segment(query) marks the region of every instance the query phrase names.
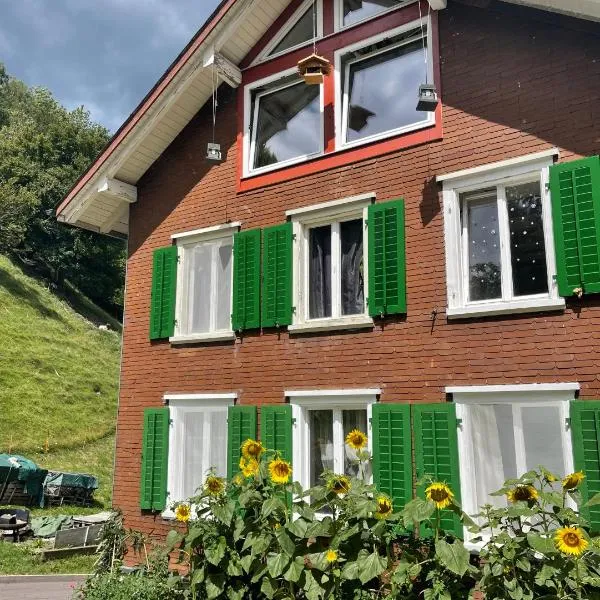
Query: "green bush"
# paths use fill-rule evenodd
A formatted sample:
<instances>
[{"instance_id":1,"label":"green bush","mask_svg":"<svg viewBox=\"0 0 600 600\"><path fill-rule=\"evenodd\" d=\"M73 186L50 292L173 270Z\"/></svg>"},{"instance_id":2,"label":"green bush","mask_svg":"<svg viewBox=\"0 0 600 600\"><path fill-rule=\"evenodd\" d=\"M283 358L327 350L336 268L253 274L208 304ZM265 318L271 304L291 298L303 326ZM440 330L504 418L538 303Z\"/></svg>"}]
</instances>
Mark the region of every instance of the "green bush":
<instances>
[{"instance_id":1,"label":"green bush","mask_svg":"<svg viewBox=\"0 0 600 600\"><path fill-rule=\"evenodd\" d=\"M175 587L173 582L163 577L148 576L142 574L122 575L118 573L107 573L95 576L87 580L85 584L79 592L79 598L87 600L177 600L184 597L182 592Z\"/></svg>"}]
</instances>

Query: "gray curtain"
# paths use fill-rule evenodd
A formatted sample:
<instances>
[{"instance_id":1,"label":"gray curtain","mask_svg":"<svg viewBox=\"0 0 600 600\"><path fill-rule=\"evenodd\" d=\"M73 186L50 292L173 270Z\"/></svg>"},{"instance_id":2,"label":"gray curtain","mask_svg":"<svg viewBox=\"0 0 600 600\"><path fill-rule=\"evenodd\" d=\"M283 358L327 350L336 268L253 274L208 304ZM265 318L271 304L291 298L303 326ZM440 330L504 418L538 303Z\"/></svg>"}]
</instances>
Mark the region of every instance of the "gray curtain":
<instances>
[{"instance_id":1,"label":"gray curtain","mask_svg":"<svg viewBox=\"0 0 600 600\"><path fill-rule=\"evenodd\" d=\"M364 312L363 252L363 221L360 219L341 223L340 227L341 245L341 291L342 315L360 314Z\"/></svg>"},{"instance_id":2,"label":"gray curtain","mask_svg":"<svg viewBox=\"0 0 600 600\"><path fill-rule=\"evenodd\" d=\"M309 240L310 255L309 270L309 317L312 319L329 317L331 314L331 226L325 226L311 229Z\"/></svg>"}]
</instances>

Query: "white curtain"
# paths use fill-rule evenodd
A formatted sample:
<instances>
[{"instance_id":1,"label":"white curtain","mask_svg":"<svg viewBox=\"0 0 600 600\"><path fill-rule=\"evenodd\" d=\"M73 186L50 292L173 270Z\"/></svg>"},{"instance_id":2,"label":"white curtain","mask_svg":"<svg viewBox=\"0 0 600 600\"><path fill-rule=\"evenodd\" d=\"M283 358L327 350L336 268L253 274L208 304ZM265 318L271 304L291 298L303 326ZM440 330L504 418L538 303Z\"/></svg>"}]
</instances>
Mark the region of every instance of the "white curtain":
<instances>
[{"instance_id":1,"label":"white curtain","mask_svg":"<svg viewBox=\"0 0 600 600\"><path fill-rule=\"evenodd\" d=\"M184 428L182 465L183 481L181 486L182 496L180 499L186 499L195 494L197 489L202 485L204 476L203 461L203 442L205 433L204 422L205 416L203 412L193 411L185 411L184 416Z\"/></svg>"},{"instance_id":2,"label":"white curtain","mask_svg":"<svg viewBox=\"0 0 600 600\"><path fill-rule=\"evenodd\" d=\"M215 249L216 253L217 267L217 299L215 308L216 312L216 321L215 326L216 330L227 330L231 329L231 292L232 270L232 246L231 242L222 243Z\"/></svg>"},{"instance_id":3,"label":"white curtain","mask_svg":"<svg viewBox=\"0 0 600 600\"><path fill-rule=\"evenodd\" d=\"M218 475L225 477L227 474L227 408L223 409L216 409L209 412L207 416L210 423L210 445L206 463L206 469L215 468Z\"/></svg>"}]
</instances>

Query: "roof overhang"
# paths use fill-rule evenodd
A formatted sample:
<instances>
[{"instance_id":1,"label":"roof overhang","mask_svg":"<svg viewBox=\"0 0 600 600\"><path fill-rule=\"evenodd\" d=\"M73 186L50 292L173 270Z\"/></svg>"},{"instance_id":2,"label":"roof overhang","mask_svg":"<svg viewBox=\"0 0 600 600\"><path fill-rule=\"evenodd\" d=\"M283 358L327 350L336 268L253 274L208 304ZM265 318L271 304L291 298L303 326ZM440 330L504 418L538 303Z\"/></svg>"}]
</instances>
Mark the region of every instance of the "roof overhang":
<instances>
[{"instance_id":1,"label":"roof overhang","mask_svg":"<svg viewBox=\"0 0 600 600\"><path fill-rule=\"evenodd\" d=\"M137 182L212 96L215 71L219 76L219 81L235 87L241 83L241 73L238 67L242 60L261 39L288 5L290 0L223 0L217 9L117 132L95 161L80 178L57 208L57 219L62 222L101 233L118 237L127 237L129 220L129 206L137 200ZM600 0L501 0L587 19L600 20ZM446 8L447 0L428 0L433 10L440 10Z\"/></svg>"}]
</instances>

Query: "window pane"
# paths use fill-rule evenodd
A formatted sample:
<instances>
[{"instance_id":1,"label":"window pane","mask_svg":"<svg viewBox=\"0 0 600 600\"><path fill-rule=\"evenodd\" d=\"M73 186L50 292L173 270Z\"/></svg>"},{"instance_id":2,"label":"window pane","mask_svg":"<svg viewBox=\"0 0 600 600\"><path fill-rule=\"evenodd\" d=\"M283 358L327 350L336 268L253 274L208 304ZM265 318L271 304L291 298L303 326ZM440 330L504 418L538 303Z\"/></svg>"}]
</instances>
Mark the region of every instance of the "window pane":
<instances>
[{"instance_id":1,"label":"window pane","mask_svg":"<svg viewBox=\"0 0 600 600\"><path fill-rule=\"evenodd\" d=\"M188 289L186 307L183 314L184 334L208 332L210 327L211 283L211 273L212 249L210 244L199 244L186 251L186 277Z\"/></svg>"},{"instance_id":2,"label":"window pane","mask_svg":"<svg viewBox=\"0 0 600 600\"><path fill-rule=\"evenodd\" d=\"M342 442L344 445L344 473L349 475L358 476L358 466L356 463L356 451L351 448L345 443L345 439L348 433L355 429L359 430L366 434L367 432L367 410L343 410L343 431L344 439Z\"/></svg>"},{"instance_id":3,"label":"window pane","mask_svg":"<svg viewBox=\"0 0 600 600\"><path fill-rule=\"evenodd\" d=\"M467 208L468 229L469 299L473 301L497 298L501 298L501 260L498 221L498 212L495 191L488 195L489 200L479 201L468 201Z\"/></svg>"},{"instance_id":4,"label":"window pane","mask_svg":"<svg viewBox=\"0 0 600 600\"><path fill-rule=\"evenodd\" d=\"M325 470L333 471L334 465L333 440L333 414L331 410L314 410L309 412L310 442L310 487L321 484L320 477Z\"/></svg>"},{"instance_id":5,"label":"window pane","mask_svg":"<svg viewBox=\"0 0 600 600\"><path fill-rule=\"evenodd\" d=\"M343 0L343 23L345 27L375 15L380 12L397 5L403 4L406 0Z\"/></svg>"},{"instance_id":6,"label":"window pane","mask_svg":"<svg viewBox=\"0 0 600 600\"><path fill-rule=\"evenodd\" d=\"M320 104L320 85L306 85L302 82L267 94L258 99L258 116L253 167L258 168L294 158L319 152L322 144Z\"/></svg>"},{"instance_id":7,"label":"window pane","mask_svg":"<svg viewBox=\"0 0 600 600\"><path fill-rule=\"evenodd\" d=\"M313 39L315 29L313 8L311 6L275 47L270 53L270 55L276 54Z\"/></svg>"},{"instance_id":8,"label":"window pane","mask_svg":"<svg viewBox=\"0 0 600 600\"><path fill-rule=\"evenodd\" d=\"M331 226L324 226L310 229L309 236L309 319L331 317Z\"/></svg>"},{"instance_id":9,"label":"window pane","mask_svg":"<svg viewBox=\"0 0 600 600\"><path fill-rule=\"evenodd\" d=\"M184 497L177 500L184 500L194 495L197 489L202 485L204 476L204 469L202 461L204 422L205 415L203 412L191 411L183 411L184 425L184 436L183 443L184 451L181 459L183 468L184 478L181 488Z\"/></svg>"},{"instance_id":10,"label":"window pane","mask_svg":"<svg viewBox=\"0 0 600 600\"><path fill-rule=\"evenodd\" d=\"M542 218L542 207L539 181L505 188L509 219L510 241L512 264L513 290L515 296L548 293L548 288L544 234Z\"/></svg>"},{"instance_id":11,"label":"window pane","mask_svg":"<svg viewBox=\"0 0 600 600\"><path fill-rule=\"evenodd\" d=\"M495 506L505 506L505 499L501 497L488 496L491 492L495 492L502 487L506 479L517 477L517 468L515 448L514 427L511 404L500 405L474 405L468 407L471 424L470 429L471 438L469 442L474 451L473 453L475 465L474 482L477 507L489 503Z\"/></svg>"},{"instance_id":12,"label":"window pane","mask_svg":"<svg viewBox=\"0 0 600 600\"><path fill-rule=\"evenodd\" d=\"M341 291L342 315L360 314L364 312L363 252L363 219L358 219L341 223L340 227L341 247Z\"/></svg>"},{"instance_id":13,"label":"window pane","mask_svg":"<svg viewBox=\"0 0 600 600\"><path fill-rule=\"evenodd\" d=\"M562 421L559 407L523 407L521 411L527 470L536 469L541 465L548 469L559 477L565 474L564 451L562 441Z\"/></svg>"},{"instance_id":14,"label":"window pane","mask_svg":"<svg viewBox=\"0 0 600 600\"><path fill-rule=\"evenodd\" d=\"M232 257L232 246L231 242L219 244L216 250L217 260L217 302L215 307L216 315L216 330L231 330L231 307Z\"/></svg>"},{"instance_id":15,"label":"window pane","mask_svg":"<svg viewBox=\"0 0 600 600\"><path fill-rule=\"evenodd\" d=\"M416 110L418 89L425 80L426 69L422 46L422 41L417 41L351 64L349 70L348 112L346 141L354 141L412 124L422 122L428 116Z\"/></svg>"},{"instance_id":16,"label":"window pane","mask_svg":"<svg viewBox=\"0 0 600 600\"><path fill-rule=\"evenodd\" d=\"M214 468L219 476L227 476L227 409L213 409L207 414L210 424L210 446L209 457L207 457L206 465L205 469Z\"/></svg>"}]
</instances>

